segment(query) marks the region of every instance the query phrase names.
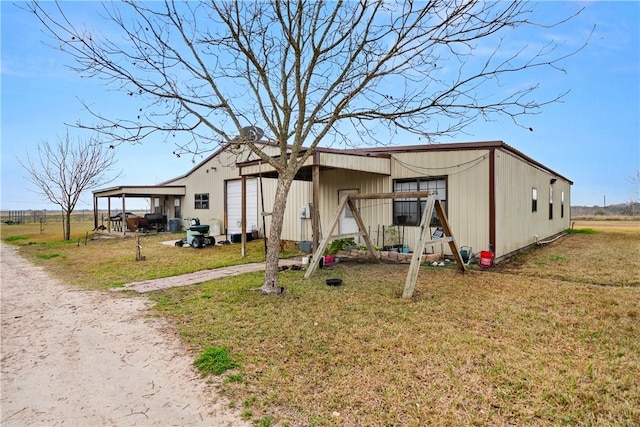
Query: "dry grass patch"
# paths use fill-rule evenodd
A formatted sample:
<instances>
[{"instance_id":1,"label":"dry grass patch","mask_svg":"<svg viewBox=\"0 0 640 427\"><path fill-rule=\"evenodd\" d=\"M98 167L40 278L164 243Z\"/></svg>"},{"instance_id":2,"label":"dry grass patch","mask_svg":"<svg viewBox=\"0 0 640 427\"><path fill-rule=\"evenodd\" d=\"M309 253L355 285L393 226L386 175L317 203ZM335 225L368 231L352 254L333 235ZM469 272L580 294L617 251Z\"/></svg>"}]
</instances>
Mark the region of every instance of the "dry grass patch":
<instances>
[{"instance_id":1,"label":"dry grass patch","mask_svg":"<svg viewBox=\"0 0 640 427\"><path fill-rule=\"evenodd\" d=\"M552 278L559 280L605 286L640 286L640 232L634 233L628 230L624 232L600 232L595 228L596 234L571 234L547 246L539 248L517 256L499 265L498 270L524 276Z\"/></svg>"},{"instance_id":2,"label":"dry grass patch","mask_svg":"<svg viewBox=\"0 0 640 427\"><path fill-rule=\"evenodd\" d=\"M636 379L640 376L640 323L639 287L612 288L492 271L471 271L464 275L452 270L425 268L420 274L416 297L411 302L399 298L407 271L407 265L376 265L341 263L333 270L322 270L310 280L304 280L300 272L287 272L281 279L288 292L281 297L267 298L249 290L262 280L260 275L248 275L185 289L177 289L156 293L158 313L174 317L181 326L184 339L197 350L212 345L229 348L233 358L240 360L243 382L226 384L223 389L238 401L251 401L255 416L270 415L284 424L329 426L392 425L616 424L633 425L640 419L640 389ZM327 277L342 277L345 285L334 289L323 284Z\"/></svg>"},{"instance_id":3,"label":"dry grass patch","mask_svg":"<svg viewBox=\"0 0 640 427\"><path fill-rule=\"evenodd\" d=\"M239 366L221 387L250 418L284 426L441 425L640 425L640 303L639 268L640 232L629 231L574 234L486 271L474 269L464 275L453 269L422 268L413 300L400 299L408 265L338 263L333 270L323 269L306 281L301 271L285 271L280 278L287 291L284 295L264 297L251 289L262 285L262 273L249 274L189 287L155 292L155 314L172 318L196 359L208 347L224 348ZM144 262L135 262L135 239L91 241L86 246L52 241L24 233L8 233L2 227L2 238L12 237L23 253L68 282L102 289L118 283L187 272L238 262L239 245L192 250L160 245L165 236L146 236L143 241ZM252 242L248 260L262 259L262 242ZM344 283L341 287L325 286L325 278L340 277Z\"/></svg>"},{"instance_id":4,"label":"dry grass patch","mask_svg":"<svg viewBox=\"0 0 640 427\"><path fill-rule=\"evenodd\" d=\"M572 218L572 227L577 229L588 228L594 229L598 231L608 232L640 234L640 218L636 217L618 217L614 216L604 217L599 216L599 217L586 218L584 217Z\"/></svg>"}]
</instances>

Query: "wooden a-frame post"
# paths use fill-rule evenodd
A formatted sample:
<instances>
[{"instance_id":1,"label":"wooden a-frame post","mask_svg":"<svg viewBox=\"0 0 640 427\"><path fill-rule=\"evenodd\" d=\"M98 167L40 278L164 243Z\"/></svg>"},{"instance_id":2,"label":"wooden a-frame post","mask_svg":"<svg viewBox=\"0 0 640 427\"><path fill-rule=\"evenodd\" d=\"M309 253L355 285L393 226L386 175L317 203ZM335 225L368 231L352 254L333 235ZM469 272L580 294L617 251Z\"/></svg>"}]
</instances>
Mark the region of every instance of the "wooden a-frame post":
<instances>
[{"instance_id":1,"label":"wooden a-frame post","mask_svg":"<svg viewBox=\"0 0 640 427\"><path fill-rule=\"evenodd\" d=\"M329 242L336 238L362 236L371 258L378 258L378 255L374 249L359 212L352 200L361 199L386 199L427 197L426 204L420 224L420 234L416 243L403 292L403 298L411 298L414 292L422 256L425 246L440 242L447 241L461 272L467 271L454 238L447 218L440 201L428 192L399 192L397 193L369 194L347 194L341 200L327 230L327 236L323 238L313 255L304 277L309 278L318 267L322 255ZM357 234L332 235L347 204L351 210L359 229ZM444 237L427 241L426 237L430 237L430 229L429 225L434 209L441 223L444 233Z\"/></svg>"},{"instance_id":2,"label":"wooden a-frame post","mask_svg":"<svg viewBox=\"0 0 640 427\"><path fill-rule=\"evenodd\" d=\"M462 272L467 271L460 254L459 249L453 235L445 213L440 201L431 196L428 196L420 225L420 234L414 250L402 297L405 298L411 298L414 292L421 260L422 254L426 245L445 240L449 243L450 248L459 267ZM430 230L429 223L431 219L434 208L443 228L444 233L444 237L428 241L424 240L430 235Z\"/></svg>"}]
</instances>

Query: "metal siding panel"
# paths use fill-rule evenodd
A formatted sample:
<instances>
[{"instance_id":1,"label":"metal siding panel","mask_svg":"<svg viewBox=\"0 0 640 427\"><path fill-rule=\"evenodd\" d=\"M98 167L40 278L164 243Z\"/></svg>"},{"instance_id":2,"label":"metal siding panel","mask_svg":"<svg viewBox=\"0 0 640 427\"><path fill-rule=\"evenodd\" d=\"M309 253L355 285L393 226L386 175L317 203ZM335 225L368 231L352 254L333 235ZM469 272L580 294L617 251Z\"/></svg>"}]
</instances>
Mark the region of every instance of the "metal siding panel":
<instances>
[{"instance_id":1,"label":"metal siding panel","mask_svg":"<svg viewBox=\"0 0 640 427\"><path fill-rule=\"evenodd\" d=\"M239 170L236 166L237 163L255 157L244 148L235 153L223 151L198 167L188 175L171 182L184 184L186 188L186 193L181 206L183 217L199 217L203 223L211 223L216 220L220 223L224 232L225 189L226 181L239 179ZM283 228L283 239L294 240L299 236L299 224L297 220L298 205L305 199L307 204L311 200L310 183L295 181L292 186L288 199ZM272 209L277 179L263 179L265 207L264 211L269 213ZM260 184L257 180L254 209L256 214L252 214L259 230L264 234L261 215L262 209L259 191ZM210 203L210 208L206 210L194 209L194 194L209 193ZM270 154L275 155L279 154L279 147L266 147L266 151ZM270 216L264 219L269 230ZM250 228L252 224L248 223L246 227ZM292 205L297 207L291 210Z\"/></svg>"},{"instance_id":2,"label":"metal siding panel","mask_svg":"<svg viewBox=\"0 0 640 427\"><path fill-rule=\"evenodd\" d=\"M381 175L348 170L322 170L320 174L321 187L320 192L320 208L322 237L327 237L328 228L338 206L338 191L348 189L358 189L361 194L372 193L385 193L391 191L390 181L389 177ZM376 244L377 225L388 223L391 219L391 200L361 200L359 207L363 221L375 244ZM334 233L339 232L335 229Z\"/></svg>"},{"instance_id":3,"label":"metal siding panel","mask_svg":"<svg viewBox=\"0 0 640 427\"><path fill-rule=\"evenodd\" d=\"M253 230L258 230L259 225L258 221L259 217L258 210L258 186L257 179L246 179L246 199L247 197L246 206L246 211L247 215L246 228L247 232L251 232Z\"/></svg>"},{"instance_id":4,"label":"metal siding panel","mask_svg":"<svg viewBox=\"0 0 640 427\"><path fill-rule=\"evenodd\" d=\"M498 151L497 162L496 198L497 212L497 241L496 256L503 256L535 243L536 237L541 240L561 232L569 227L570 221L567 202L570 197L570 183L560 178L553 184L554 210L553 220L548 220L549 194L550 181L555 176L510 154L503 151ZM532 190L534 186L538 191L537 212L532 212ZM563 189L565 193L565 213L564 218L560 218L560 200Z\"/></svg>"},{"instance_id":5,"label":"metal siding panel","mask_svg":"<svg viewBox=\"0 0 640 427\"><path fill-rule=\"evenodd\" d=\"M363 193L384 193L392 191L392 178L411 178L428 176L427 172L420 169L426 166L438 172L438 176L451 172L448 176L448 217L459 245L470 246L477 250L487 248L489 239L488 232L488 169L487 152L476 151L463 153L453 151L442 153L412 153L401 158L394 168L392 177L384 177L351 171L335 170L321 172L321 225L327 226L334 213L338 203L337 194L340 189L357 188ZM375 244L382 245L382 226L392 224L392 200L373 200L361 202L360 209L363 220ZM404 242L412 248L417 238L418 227L404 227ZM449 245L444 245L447 252Z\"/></svg>"},{"instance_id":6,"label":"metal siding panel","mask_svg":"<svg viewBox=\"0 0 640 427\"><path fill-rule=\"evenodd\" d=\"M372 157L361 156L332 153L320 153L320 165L334 168L345 169L369 173L374 173L388 175L390 174L390 164L388 158Z\"/></svg>"},{"instance_id":7,"label":"metal siding panel","mask_svg":"<svg viewBox=\"0 0 640 427\"><path fill-rule=\"evenodd\" d=\"M301 222L299 216L299 208L308 204L312 201L311 183L304 181L294 181L291 186L287 199L287 204L284 217L281 239L295 241L299 241L301 237ZM263 178L262 186L264 194L264 212L272 212L274 203L277 184L277 179L267 178ZM306 219L302 221L302 237L306 240L311 240L311 229L310 220ZM271 216L266 216L265 221L267 236L270 229ZM262 219L259 219L260 222L259 227L264 236ZM258 211L262 212L261 205Z\"/></svg>"},{"instance_id":8,"label":"metal siding panel","mask_svg":"<svg viewBox=\"0 0 640 427\"><path fill-rule=\"evenodd\" d=\"M489 164L488 160L489 150L469 150L467 151L450 151L394 154L392 162L392 178L396 179L443 176L447 176L447 215L455 238L459 246L471 246L475 252L484 249L488 249L489 239ZM412 248L417 240L418 227L405 227L405 243ZM449 251L448 245L443 245L445 252ZM436 252L441 249L433 248Z\"/></svg>"},{"instance_id":9,"label":"metal siding panel","mask_svg":"<svg viewBox=\"0 0 640 427\"><path fill-rule=\"evenodd\" d=\"M224 198L225 192L225 180L230 179L238 179L238 169L234 167L233 159L234 157L222 151L218 156L209 160L193 171L183 180L187 190L182 209L184 217L199 217L202 223L210 223L216 220L223 224L224 220L224 216L225 202ZM194 205L195 203L194 194L209 193L209 209L195 209Z\"/></svg>"},{"instance_id":10,"label":"metal siding panel","mask_svg":"<svg viewBox=\"0 0 640 427\"><path fill-rule=\"evenodd\" d=\"M374 193L391 192L393 179L412 178L430 176L447 176L447 192L448 216L459 246L472 246L475 252L489 247L489 207L488 150L453 150L432 152L394 153L390 163L391 177L343 169L322 170L320 176L320 228L324 235L338 203L337 194L340 189L358 188L361 193ZM502 150L496 150L496 222L497 256L501 256L532 243L533 235L538 235L540 239L553 235L569 227L570 221L571 184L560 178L554 186L554 220L548 221L548 186L552 175ZM182 207L183 217L198 216L205 221L224 218L224 192L225 180L238 179L237 156L222 152L219 156L211 160L180 181L187 189ZM311 240L311 221L299 219L299 208L312 202L312 182L294 181L288 196L282 238L289 240ZM361 214L375 244L382 243L377 231L381 225L391 224L392 200L361 201ZM263 178L263 188L266 213L272 210L277 180ZM356 156L339 156L330 161L350 160L342 166L366 169L369 159ZM193 210L195 193L210 193L210 210ZM538 189L538 212L531 213L531 189L535 185ZM405 240L412 245L415 241L415 227L405 227ZM560 219L561 191L565 191L565 217ZM258 228L262 230L262 220L258 214ZM269 230L270 216L265 218ZM262 212L262 207L258 205L258 212Z\"/></svg>"},{"instance_id":11,"label":"metal siding panel","mask_svg":"<svg viewBox=\"0 0 640 427\"><path fill-rule=\"evenodd\" d=\"M183 217L198 217L204 223L220 222L224 231L225 192L226 180L239 180L239 170L235 165L240 161L246 160L249 155L245 148L235 153L224 151L202 164L181 180L186 187L186 193L182 207ZM209 209L195 209L194 194L209 193ZM246 225L250 227L251 223Z\"/></svg>"}]
</instances>

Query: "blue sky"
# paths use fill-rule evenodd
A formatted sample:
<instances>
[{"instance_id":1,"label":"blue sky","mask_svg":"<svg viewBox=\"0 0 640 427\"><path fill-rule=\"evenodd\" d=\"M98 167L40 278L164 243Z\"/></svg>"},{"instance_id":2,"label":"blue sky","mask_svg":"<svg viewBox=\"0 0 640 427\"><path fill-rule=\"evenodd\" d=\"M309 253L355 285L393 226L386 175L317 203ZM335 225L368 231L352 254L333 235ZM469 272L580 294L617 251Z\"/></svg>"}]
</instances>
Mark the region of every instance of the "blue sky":
<instances>
[{"instance_id":1,"label":"blue sky","mask_svg":"<svg viewBox=\"0 0 640 427\"><path fill-rule=\"evenodd\" d=\"M545 2L534 4L538 14L546 19L568 15L585 6L585 11L560 29L540 31L531 44L553 38L565 46L577 45L586 38L594 24L596 29L588 46L581 52L562 63L567 73L544 71L524 77L521 84L539 81L541 89L535 97L548 98L569 89L569 93L561 102L544 107L540 114L522 120L533 132L517 126L508 118L490 122L477 122L465 130L466 134L439 140L443 142L501 140L573 181L572 204L591 206L626 202L640 198L639 189L627 180L640 170L640 2ZM36 146L43 141L53 142L67 130L64 124L89 118L78 99L88 100L102 112L121 108L117 96L96 79L82 79L68 68L70 58L46 45L47 39L35 18L11 2L1 1L1 197L0 206L3 210L54 209L52 205L34 192L16 158L25 159L27 152L35 154ZM172 153L175 147L158 140L151 140L135 146L120 146L117 151L118 167L123 173L112 185L152 185L183 174L193 166L190 156L175 157ZM73 13L79 16L92 16L97 3L72 3ZM416 136L404 136L397 144L405 145L421 143ZM91 209L91 195L82 198L77 209ZM71 135L82 135L71 128Z\"/></svg>"}]
</instances>

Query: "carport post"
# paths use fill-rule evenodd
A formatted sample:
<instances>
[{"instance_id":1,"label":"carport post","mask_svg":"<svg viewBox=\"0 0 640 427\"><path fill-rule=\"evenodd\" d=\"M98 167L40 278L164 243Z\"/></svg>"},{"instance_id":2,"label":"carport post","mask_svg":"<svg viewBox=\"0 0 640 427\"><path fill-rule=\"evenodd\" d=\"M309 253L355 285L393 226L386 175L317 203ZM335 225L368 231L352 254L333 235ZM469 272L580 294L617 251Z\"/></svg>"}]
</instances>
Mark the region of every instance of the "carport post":
<instances>
[{"instance_id":1,"label":"carport post","mask_svg":"<svg viewBox=\"0 0 640 427\"><path fill-rule=\"evenodd\" d=\"M311 221L312 225L312 253L316 251L319 245L320 237L320 233L319 203L320 181L320 167L317 163L312 166L312 197L313 209ZM314 161L316 154L318 153L314 153Z\"/></svg>"},{"instance_id":2,"label":"carport post","mask_svg":"<svg viewBox=\"0 0 640 427\"><path fill-rule=\"evenodd\" d=\"M122 211L121 209L122 215L122 235L124 236L126 233L127 226L126 219L125 200L125 195L123 192L122 197Z\"/></svg>"},{"instance_id":3,"label":"carport post","mask_svg":"<svg viewBox=\"0 0 640 427\"><path fill-rule=\"evenodd\" d=\"M97 230L98 228L98 201L96 196L94 194L93 201L93 206L94 226L94 230Z\"/></svg>"}]
</instances>

